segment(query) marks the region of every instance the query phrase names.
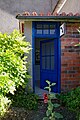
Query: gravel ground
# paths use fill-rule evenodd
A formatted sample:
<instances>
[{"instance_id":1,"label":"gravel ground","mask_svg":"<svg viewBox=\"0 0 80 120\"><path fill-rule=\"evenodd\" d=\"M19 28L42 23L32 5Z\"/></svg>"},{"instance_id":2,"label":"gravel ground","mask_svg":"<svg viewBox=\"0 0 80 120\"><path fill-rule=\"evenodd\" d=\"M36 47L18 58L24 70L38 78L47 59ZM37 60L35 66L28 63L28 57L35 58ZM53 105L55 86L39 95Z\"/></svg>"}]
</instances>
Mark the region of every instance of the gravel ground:
<instances>
[{"instance_id":1,"label":"gravel ground","mask_svg":"<svg viewBox=\"0 0 80 120\"><path fill-rule=\"evenodd\" d=\"M8 111L6 116L4 116L6 117L0 120L42 120L45 115L46 110L47 106L47 104L44 104L43 101L40 101L38 105L38 109L36 110L25 110L24 108L20 108L14 107L10 108L9 111ZM76 120L75 115L74 113L67 110L67 108L63 107L61 107L56 110L62 114L64 118L60 120Z\"/></svg>"}]
</instances>

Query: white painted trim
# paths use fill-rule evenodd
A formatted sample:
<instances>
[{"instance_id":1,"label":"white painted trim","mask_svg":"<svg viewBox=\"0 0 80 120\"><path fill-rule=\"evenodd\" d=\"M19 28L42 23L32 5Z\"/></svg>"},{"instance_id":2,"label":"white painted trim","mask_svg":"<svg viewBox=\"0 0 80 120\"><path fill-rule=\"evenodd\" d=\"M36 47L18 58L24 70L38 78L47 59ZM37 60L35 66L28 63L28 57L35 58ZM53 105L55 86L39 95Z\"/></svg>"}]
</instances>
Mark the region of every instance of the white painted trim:
<instances>
[{"instance_id":1,"label":"white painted trim","mask_svg":"<svg viewBox=\"0 0 80 120\"><path fill-rule=\"evenodd\" d=\"M58 13L59 13L61 9L62 9L64 5L67 1L68 0L64 0L64 1L61 5L57 12Z\"/></svg>"}]
</instances>

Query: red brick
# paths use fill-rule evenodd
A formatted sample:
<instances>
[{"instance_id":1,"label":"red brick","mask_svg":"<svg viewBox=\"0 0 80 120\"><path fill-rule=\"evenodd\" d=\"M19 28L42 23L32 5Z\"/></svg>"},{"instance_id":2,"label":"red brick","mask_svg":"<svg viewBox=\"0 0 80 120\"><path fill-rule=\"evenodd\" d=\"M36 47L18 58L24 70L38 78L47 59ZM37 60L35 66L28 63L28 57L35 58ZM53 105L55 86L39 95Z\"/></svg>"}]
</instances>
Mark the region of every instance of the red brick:
<instances>
[{"instance_id":1,"label":"red brick","mask_svg":"<svg viewBox=\"0 0 80 120\"><path fill-rule=\"evenodd\" d=\"M61 89L65 91L65 90L69 90L74 88L80 84L80 47L76 46L73 46L79 43L80 42L80 38L77 38L77 33L78 35L77 29L79 28L80 24L78 23L67 23L66 26L66 33L68 36L68 38L65 34L61 39L61 56L62 54L61 59Z\"/></svg>"}]
</instances>

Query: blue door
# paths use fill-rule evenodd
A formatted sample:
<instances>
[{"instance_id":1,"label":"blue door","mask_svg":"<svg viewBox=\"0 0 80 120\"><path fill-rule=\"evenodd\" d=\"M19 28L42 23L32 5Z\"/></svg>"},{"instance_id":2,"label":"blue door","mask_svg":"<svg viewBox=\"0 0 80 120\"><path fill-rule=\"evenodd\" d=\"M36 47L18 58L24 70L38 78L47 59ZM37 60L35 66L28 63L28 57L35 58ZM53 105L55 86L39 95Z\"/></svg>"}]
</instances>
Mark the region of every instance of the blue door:
<instances>
[{"instance_id":1,"label":"blue door","mask_svg":"<svg viewBox=\"0 0 80 120\"><path fill-rule=\"evenodd\" d=\"M45 40L41 41L40 46L40 86L43 90L44 88L47 84L45 81L48 80L52 82L55 82L56 84L53 88L52 86L52 91L57 92L58 92L58 78L57 80L58 76L57 75L58 71L57 73L58 65L57 61L59 60L57 60L58 56L58 52L57 45L58 47L57 43L57 39L54 39L50 40Z\"/></svg>"}]
</instances>

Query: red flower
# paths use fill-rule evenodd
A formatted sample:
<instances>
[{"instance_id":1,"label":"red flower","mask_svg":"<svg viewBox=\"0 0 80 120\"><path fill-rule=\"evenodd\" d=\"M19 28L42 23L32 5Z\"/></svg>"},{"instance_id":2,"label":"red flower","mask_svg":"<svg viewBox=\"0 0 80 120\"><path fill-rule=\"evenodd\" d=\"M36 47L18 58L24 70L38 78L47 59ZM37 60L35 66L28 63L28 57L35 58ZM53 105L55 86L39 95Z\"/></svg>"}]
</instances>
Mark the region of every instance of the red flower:
<instances>
[{"instance_id":1,"label":"red flower","mask_svg":"<svg viewBox=\"0 0 80 120\"><path fill-rule=\"evenodd\" d=\"M43 96L44 98L44 103L47 103L48 101L48 96L45 92Z\"/></svg>"}]
</instances>

